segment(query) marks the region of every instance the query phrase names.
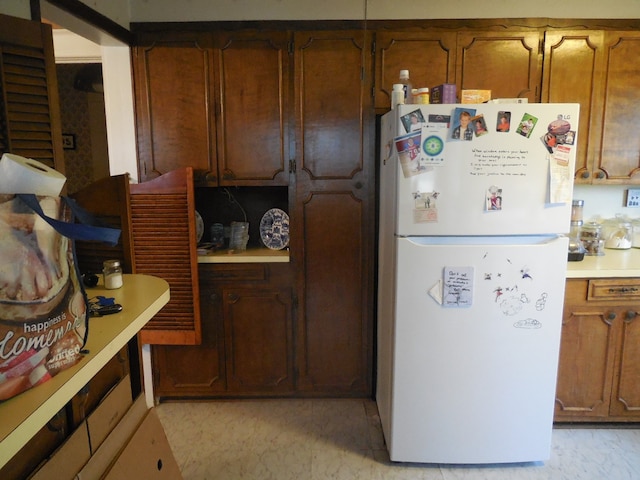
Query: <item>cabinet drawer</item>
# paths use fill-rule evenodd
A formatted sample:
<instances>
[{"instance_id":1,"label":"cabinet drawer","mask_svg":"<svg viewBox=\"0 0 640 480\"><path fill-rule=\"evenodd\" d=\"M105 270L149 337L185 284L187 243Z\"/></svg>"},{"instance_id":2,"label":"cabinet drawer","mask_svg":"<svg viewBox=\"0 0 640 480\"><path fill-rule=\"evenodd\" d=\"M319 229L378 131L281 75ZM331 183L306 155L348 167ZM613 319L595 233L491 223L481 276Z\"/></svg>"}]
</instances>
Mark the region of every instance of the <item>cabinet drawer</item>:
<instances>
[{"instance_id":1,"label":"cabinet drawer","mask_svg":"<svg viewBox=\"0 0 640 480\"><path fill-rule=\"evenodd\" d=\"M640 300L640 279L635 278L627 279L622 278L620 279L595 279L589 280L587 296L587 301L619 301L623 299Z\"/></svg>"},{"instance_id":2,"label":"cabinet drawer","mask_svg":"<svg viewBox=\"0 0 640 480\"><path fill-rule=\"evenodd\" d=\"M219 281L223 280L238 281L263 281L267 279L266 265L261 264L219 264L215 265L200 265L199 269L200 279L203 281Z\"/></svg>"}]
</instances>

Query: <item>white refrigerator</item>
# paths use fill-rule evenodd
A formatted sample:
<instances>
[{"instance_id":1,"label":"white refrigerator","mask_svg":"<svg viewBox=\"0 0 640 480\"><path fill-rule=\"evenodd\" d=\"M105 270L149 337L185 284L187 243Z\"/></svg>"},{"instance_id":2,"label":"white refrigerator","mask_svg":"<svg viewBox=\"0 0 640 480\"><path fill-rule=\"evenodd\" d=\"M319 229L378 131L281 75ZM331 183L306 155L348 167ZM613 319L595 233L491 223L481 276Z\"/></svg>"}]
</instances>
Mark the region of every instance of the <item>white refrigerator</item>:
<instances>
[{"instance_id":1,"label":"white refrigerator","mask_svg":"<svg viewBox=\"0 0 640 480\"><path fill-rule=\"evenodd\" d=\"M383 116L381 128L377 359L376 399L391 460L399 462L478 464L544 461L550 457L552 426L565 280L569 232L579 109L578 104L546 104L488 103L473 105L402 105Z\"/></svg>"}]
</instances>

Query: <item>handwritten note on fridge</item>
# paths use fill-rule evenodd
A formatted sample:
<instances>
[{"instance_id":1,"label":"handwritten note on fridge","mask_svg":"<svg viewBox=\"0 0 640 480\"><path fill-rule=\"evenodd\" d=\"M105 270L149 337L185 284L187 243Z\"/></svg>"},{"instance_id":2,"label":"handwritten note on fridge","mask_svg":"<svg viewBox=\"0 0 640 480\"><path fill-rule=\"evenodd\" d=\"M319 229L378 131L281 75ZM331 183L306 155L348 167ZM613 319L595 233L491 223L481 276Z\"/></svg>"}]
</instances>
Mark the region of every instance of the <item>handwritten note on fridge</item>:
<instances>
[{"instance_id":1,"label":"handwritten note on fridge","mask_svg":"<svg viewBox=\"0 0 640 480\"><path fill-rule=\"evenodd\" d=\"M444 268L443 282L444 286L443 291L443 306L455 308L468 307L472 305L474 282L474 268L470 266L464 267L450 267L448 266Z\"/></svg>"}]
</instances>

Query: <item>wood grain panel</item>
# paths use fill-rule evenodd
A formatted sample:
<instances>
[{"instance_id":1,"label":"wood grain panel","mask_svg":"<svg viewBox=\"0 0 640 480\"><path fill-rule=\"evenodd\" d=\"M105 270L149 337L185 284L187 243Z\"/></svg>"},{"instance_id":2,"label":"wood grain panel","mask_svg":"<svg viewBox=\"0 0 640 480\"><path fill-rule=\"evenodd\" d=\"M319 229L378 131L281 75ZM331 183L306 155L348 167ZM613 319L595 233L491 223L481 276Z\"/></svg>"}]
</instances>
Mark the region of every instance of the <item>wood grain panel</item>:
<instances>
[{"instance_id":1,"label":"wood grain panel","mask_svg":"<svg viewBox=\"0 0 640 480\"><path fill-rule=\"evenodd\" d=\"M298 158L301 167L313 179L350 179L363 170L363 110L365 97L370 103L370 93L364 91L363 74L363 55L369 55L363 51L362 32L337 32L296 33L296 72L299 98L298 125L303 156Z\"/></svg>"},{"instance_id":2,"label":"wood grain panel","mask_svg":"<svg viewBox=\"0 0 640 480\"><path fill-rule=\"evenodd\" d=\"M140 178L145 181L176 169L190 166L197 170L207 171L216 170L215 151L215 129L211 93L213 82L211 77L212 51L207 47L207 35L179 35L175 34L160 42L154 42L150 46L138 47L134 50L134 62Z\"/></svg>"},{"instance_id":3,"label":"wood grain panel","mask_svg":"<svg viewBox=\"0 0 640 480\"><path fill-rule=\"evenodd\" d=\"M376 34L376 61L379 66L376 69L377 78L376 82L375 105L377 111L384 113L389 110L391 97L392 85L398 83L400 70L409 69L412 83L414 88L428 87L428 88L445 83L455 83L456 32L443 32L421 31L419 32L384 32Z\"/></svg>"},{"instance_id":4,"label":"wood grain panel","mask_svg":"<svg viewBox=\"0 0 640 480\"><path fill-rule=\"evenodd\" d=\"M366 295L363 281L366 262L363 249L366 243L362 237L363 227L363 207L361 202L349 193L321 192L313 195L305 205L304 220L305 267L304 314L299 320L304 336L304 350L307 356L300 367L302 379L307 388L344 393L363 391L367 382L367 335L366 316L363 312L363 299Z\"/></svg>"},{"instance_id":5,"label":"wood grain panel","mask_svg":"<svg viewBox=\"0 0 640 480\"><path fill-rule=\"evenodd\" d=\"M218 123L218 153L217 158L221 185L250 184L286 185L288 181L288 141L289 65L288 54L289 36L286 32L234 33L221 35L218 70L220 74L219 90L222 107Z\"/></svg>"}]
</instances>

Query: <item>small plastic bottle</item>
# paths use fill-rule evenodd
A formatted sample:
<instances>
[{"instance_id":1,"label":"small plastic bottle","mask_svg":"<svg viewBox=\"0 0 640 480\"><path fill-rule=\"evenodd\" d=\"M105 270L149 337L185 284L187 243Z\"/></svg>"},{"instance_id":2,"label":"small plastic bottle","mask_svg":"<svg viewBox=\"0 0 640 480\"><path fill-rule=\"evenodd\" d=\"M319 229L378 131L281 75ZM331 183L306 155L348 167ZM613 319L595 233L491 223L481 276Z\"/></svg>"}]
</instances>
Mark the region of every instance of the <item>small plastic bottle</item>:
<instances>
[{"instance_id":1,"label":"small plastic bottle","mask_svg":"<svg viewBox=\"0 0 640 480\"><path fill-rule=\"evenodd\" d=\"M417 102L415 103L422 104L429 104L430 102L430 96L429 89L427 88L419 88L417 92Z\"/></svg>"},{"instance_id":2,"label":"small plastic bottle","mask_svg":"<svg viewBox=\"0 0 640 480\"><path fill-rule=\"evenodd\" d=\"M397 105L404 104L405 99L404 98L405 93L404 92L404 85L400 84L394 84L393 86L391 102L391 108L394 109Z\"/></svg>"},{"instance_id":3,"label":"small plastic bottle","mask_svg":"<svg viewBox=\"0 0 640 480\"><path fill-rule=\"evenodd\" d=\"M412 103L412 90L413 90L411 81L409 75L409 70L400 70L399 83L403 85L404 95L404 104L408 104Z\"/></svg>"},{"instance_id":4,"label":"small plastic bottle","mask_svg":"<svg viewBox=\"0 0 640 480\"><path fill-rule=\"evenodd\" d=\"M105 288L110 289L117 289L122 287L123 283L122 268L119 260L108 260L103 262L103 270L104 282Z\"/></svg>"}]
</instances>

